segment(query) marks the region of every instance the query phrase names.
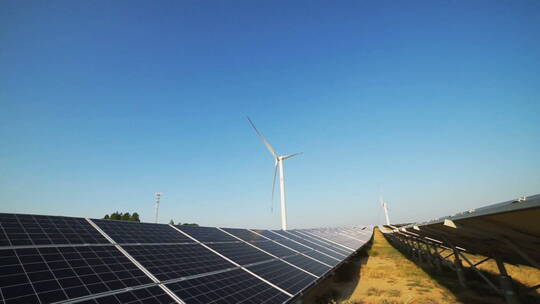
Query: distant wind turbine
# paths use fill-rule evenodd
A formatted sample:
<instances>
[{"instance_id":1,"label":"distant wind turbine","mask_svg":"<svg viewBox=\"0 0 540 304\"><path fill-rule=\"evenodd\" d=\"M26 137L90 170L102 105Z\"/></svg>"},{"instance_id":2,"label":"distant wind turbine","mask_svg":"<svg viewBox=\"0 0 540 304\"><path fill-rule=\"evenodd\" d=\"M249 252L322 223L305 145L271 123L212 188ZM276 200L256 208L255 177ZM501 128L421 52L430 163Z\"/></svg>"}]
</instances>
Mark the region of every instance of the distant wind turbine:
<instances>
[{"instance_id":1,"label":"distant wind turbine","mask_svg":"<svg viewBox=\"0 0 540 304\"><path fill-rule=\"evenodd\" d=\"M390 222L388 212L387 204L383 199L381 195L380 198L380 202L381 206L383 209L385 214L386 222L387 225L390 226Z\"/></svg>"},{"instance_id":2,"label":"distant wind turbine","mask_svg":"<svg viewBox=\"0 0 540 304\"><path fill-rule=\"evenodd\" d=\"M248 116L247 118L249 122L255 131L266 147L270 152L275 160L274 173L272 189L272 200L273 202L276 179L277 170L279 166L280 178L280 184L281 212L282 230L287 230L287 216L286 212L285 189L284 180L283 161L303 153L303 152L291 154L290 155L278 156L271 145L257 129L254 124Z\"/></svg>"}]
</instances>

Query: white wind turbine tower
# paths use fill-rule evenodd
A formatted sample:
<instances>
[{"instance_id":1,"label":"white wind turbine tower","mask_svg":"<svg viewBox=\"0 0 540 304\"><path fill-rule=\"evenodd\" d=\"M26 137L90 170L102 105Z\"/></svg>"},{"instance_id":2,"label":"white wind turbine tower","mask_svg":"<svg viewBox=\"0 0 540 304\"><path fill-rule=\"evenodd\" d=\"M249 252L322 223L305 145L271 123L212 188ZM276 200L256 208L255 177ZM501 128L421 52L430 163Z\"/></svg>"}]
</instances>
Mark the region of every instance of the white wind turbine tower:
<instances>
[{"instance_id":1,"label":"white wind turbine tower","mask_svg":"<svg viewBox=\"0 0 540 304\"><path fill-rule=\"evenodd\" d=\"M383 199L381 195L380 197L380 203L384 211L386 220L386 224L389 226L390 226L390 222L388 212L387 204Z\"/></svg>"},{"instance_id":2,"label":"white wind turbine tower","mask_svg":"<svg viewBox=\"0 0 540 304\"><path fill-rule=\"evenodd\" d=\"M280 178L280 190L281 206L281 210L282 230L287 230L287 217L286 212L285 189L284 180L283 161L303 153L303 152L288 155L280 156L277 155L273 148L257 129L249 117L247 117L249 122L259 137L270 152L275 160L274 173L272 191L272 201L273 201L277 170L279 166Z\"/></svg>"}]
</instances>

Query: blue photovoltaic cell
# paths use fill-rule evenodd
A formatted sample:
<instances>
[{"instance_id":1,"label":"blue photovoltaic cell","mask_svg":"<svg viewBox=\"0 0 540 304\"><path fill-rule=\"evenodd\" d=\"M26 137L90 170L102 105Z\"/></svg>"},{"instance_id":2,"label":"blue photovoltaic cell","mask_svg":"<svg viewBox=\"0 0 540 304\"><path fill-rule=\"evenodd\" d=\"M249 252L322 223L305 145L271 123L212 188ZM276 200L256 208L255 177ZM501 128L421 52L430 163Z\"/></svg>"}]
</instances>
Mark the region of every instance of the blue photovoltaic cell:
<instances>
[{"instance_id":1,"label":"blue photovoltaic cell","mask_svg":"<svg viewBox=\"0 0 540 304\"><path fill-rule=\"evenodd\" d=\"M290 296L283 292L279 288L295 295L303 291L321 277L345 259L370 239L372 228L331 228L285 231L255 230L225 228L181 226L108 220L91 220L159 280L166 283L186 304L229 303L281 304L291 300ZM174 299L159 287L119 250L114 246L86 219L80 218L0 213L0 304L41 304L70 301L91 304L167 304L176 303ZM257 276L238 268L235 264L243 265ZM351 235L364 241L352 239L344 235ZM352 249L345 248L335 243L344 244ZM193 238L204 243L199 245Z\"/></svg>"},{"instance_id":2,"label":"blue photovoltaic cell","mask_svg":"<svg viewBox=\"0 0 540 304\"><path fill-rule=\"evenodd\" d=\"M161 288L157 286L132 290L125 292L92 299L84 301L77 303L84 304L172 304L177 302L173 298L165 293Z\"/></svg>"},{"instance_id":3,"label":"blue photovoltaic cell","mask_svg":"<svg viewBox=\"0 0 540 304\"><path fill-rule=\"evenodd\" d=\"M267 263L259 264L247 267L251 271L288 292L294 295L315 281L317 278L279 260L275 260Z\"/></svg>"},{"instance_id":4,"label":"blue photovoltaic cell","mask_svg":"<svg viewBox=\"0 0 540 304\"><path fill-rule=\"evenodd\" d=\"M346 230L331 229L327 228L328 229L309 229L305 231L314 235L325 238L346 246L352 248L356 249L362 246L362 245L366 243L352 238L345 235L344 234L348 235ZM361 239L367 239L368 241L369 237L365 238L365 237Z\"/></svg>"},{"instance_id":5,"label":"blue photovoltaic cell","mask_svg":"<svg viewBox=\"0 0 540 304\"><path fill-rule=\"evenodd\" d=\"M78 218L54 216L31 215L19 214L8 214L0 213L0 246L42 245L57 244L108 244L109 242L94 228L83 218Z\"/></svg>"},{"instance_id":6,"label":"blue photovoltaic cell","mask_svg":"<svg viewBox=\"0 0 540 304\"><path fill-rule=\"evenodd\" d=\"M289 256L297 254L297 252L289 249L275 242L269 240L265 240L263 241L249 242L253 245L269 253L278 257L282 257Z\"/></svg>"},{"instance_id":7,"label":"blue photovoltaic cell","mask_svg":"<svg viewBox=\"0 0 540 304\"><path fill-rule=\"evenodd\" d=\"M238 240L224 232L214 227L200 227L190 226L176 225L176 227L194 238L201 242L221 242L234 241L238 241Z\"/></svg>"},{"instance_id":8,"label":"blue photovoltaic cell","mask_svg":"<svg viewBox=\"0 0 540 304\"><path fill-rule=\"evenodd\" d=\"M170 245L135 245L131 246L123 245L122 247L133 257L149 271L161 281L173 279L225 269L238 266L236 266L199 244L196 243L192 244Z\"/></svg>"},{"instance_id":9,"label":"blue photovoltaic cell","mask_svg":"<svg viewBox=\"0 0 540 304\"><path fill-rule=\"evenodd\" d=\"M291 257L284 258L284 260L292 264L309 272L318 276L321 276L329 270L330 270L330 267L323 264L305 256L299 254Z\"/></svg>"},{"instance_id":10,"label":"blue photovoltaic cell","mask_svg":"<svg viewBox=\"0 0 540 304\"><path fill-rule=\"evenodd\" d=\"M224 230L228 232L245 241L256 241L265 240L267 239L263 237L246 229L222 228Z\"/></svg>"},{"instance_id":11,"label":"blue photovoltaic cell","mask_svg":"<svg viewBox=\"0 0 540 304\"><path fill-rule=\"evenodd\" d=\"M278 233L292 240L296 241L314 249L329 255L338 259L342 260L347 257L346 256L345 254L342 254L334 251L326 247L321 246L312 242L310 242L294 235L286 235L284 232L280 231L275 231Z\"/></svg>"},{"instance_id":12,"label":"blue photovoltaic cell","mask_svg":"<svg viewBox=\"0 0 540 304\"><path fill-rule=\"evenodd\" d=\"M275 258L263 252L244 243L239 241L238 243L219 243L205 244L223 255L237 263L243 265L274 259Z\"/></svg>"},{"instance_id":13,"label":"blue photovoltaic cell","mask_svg":"<svg viewBox=\"0 0 540 304\"><path fill-rule=\"evenodd\" d=\"M334 266L340 263L342 261L338 259L324 254L313 250L312 251L304 252L302 253L316 259L317 260L329 265Z\"/></svg>"},{"instance_id":14,"label":"blue photovoltaic cell","mask_svg":"<svg viewBox=\"0 0 540 304\"><path fill-rule=\"evenodd\" d=\"M187 304L208 304L212 303L239 304L243 303L248 304L281 304L288 300L289 296L252 275L240 269L230 271L169 284L165 285L171 290Z\"/></svg>"},{"instance_id":15,"label":"blue photovoltaic cell","mask_svg":"<svg viewBox=\"0 0 540 304\"><path fill-rule=\"evenodd\" d=\"M292 234L309 241L324 247L331 249L340 253L346 256L350 255L353 251L354 250L347 249L339 245L328 242L312 236L307 235L303 235L293 231L288 231L288 233Z\"/></svg>"},{"instance_id":16,"label":"blue photovoltaic cell","mask_svg":"<svg viewBox=\"0 0 540 304\"><path fill-rule=\"evenodd\" d=\"M176 243L195 242L170 226L165 224L143 223L126 221L108 220L101 220L93 219L92 221L96 224L117 243L121 244L138 243Z\"/></svg>"},{"instance_id":17,"label":"blue photovoltaic cell","mask_svg":"<svg viewBox=\"0 0 540 304\"><path fill-rule=\"evenodd\" d=\"M277 235L267 230L258 230L256 232L261 234L268 238L277 242L285 246L295 250L301 252L311 251L312 249L308 247L293 241L289 240L285 238L280 235Z\"/></svg>"},{"instance_id":18,"label":"blue photovoltaic cell","mask_svg":"<svg viewBox=\"0 0 540 304\"><path fill-rule=\"evenodd\" d=\"M37 303L38 298L41 303L48 303L145 284L153 282L146 275L113 246L82 246L75 247L8 249L0 250L0 291L6 304L17 303Z\"/></svg>"}]
</instances>

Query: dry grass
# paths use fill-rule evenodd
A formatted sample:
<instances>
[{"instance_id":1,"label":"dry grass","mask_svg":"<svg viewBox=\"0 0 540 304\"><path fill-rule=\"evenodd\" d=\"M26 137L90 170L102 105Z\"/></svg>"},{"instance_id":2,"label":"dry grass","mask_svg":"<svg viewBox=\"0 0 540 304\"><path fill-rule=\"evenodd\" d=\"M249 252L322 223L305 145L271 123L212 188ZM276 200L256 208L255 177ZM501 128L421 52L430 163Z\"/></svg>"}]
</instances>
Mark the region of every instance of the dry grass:
<instances>
[{"instance_id":1,"label":"dry grass","mask_svg":"<svg viewBox=\"0 0 540 304\"><path fill-rule=\"evenodd\" d=\"M479 282L470 282L478 285L470 289L464 289L459 287L455 273L447 272L440 274L428 273L404 256L387 242L381 232L375 229L372 247L368 250L369 257L365 253L352 258L350 263L339 268L336 275L328 278L304 296L299 302L305 304L405 304L422 303L433 304L456 303L483 303L504 304L504 299L498 295L490 294L484 284ZM532 286L538 284L540 276L540 271L528 267L508 266L508 271L513 278L527 286ZM487 262L479 268L489 271L496 272L496 265L492 262ZM479 261L483 257L468 256L474 262Z\"/></svg>"},{"instance_id":2,"label":"dry grass","mask_svg":"<svg viewBox=\"0 0 540 304\"><path fill-rule=\"evenodd\" d=\"M335 275L326 279L306 294L296 304L411 304L415 303L440 304L448 303L499 304L506 303L502 297L493 293L484 282L473 278L468 278L469 289L460 288L455 273L451 271L439 273L433 273L426 267L426 271L410 260L389 244L380 231L375 229L372 247L366 252L359 254L337 270ZM506 265L507 270L514 280L523 288L534 286L540 282L540 270L523 266ZM488 261L477 267L488 273L498 274L497 267L494 261ZM480 256L466 255L471 262L475 263L485 258ZM522 303L538 303L536 298L527 297ZM443 252L442 256L446 256L449 252ZM493 282L498 285L497 281Z\"/></svg>"},{"instance_id":3,"label":"dry grass","mask_svg":"<svg viewBox=\"0 0 540 304\"><path fill-rule=\"evenodd\" d=\"M434 303L462 303L450 291L433 279L425 272L415 264L407 259L398 251L388 243L380 231L375 230L374 235L374 241L372 247L369 251L369 259L367 263L360 271L358 284L352 293L345 299L341 299L342 303L352 303L375 304L386 303L391 304Z\"/></svg>"}]
</instances>

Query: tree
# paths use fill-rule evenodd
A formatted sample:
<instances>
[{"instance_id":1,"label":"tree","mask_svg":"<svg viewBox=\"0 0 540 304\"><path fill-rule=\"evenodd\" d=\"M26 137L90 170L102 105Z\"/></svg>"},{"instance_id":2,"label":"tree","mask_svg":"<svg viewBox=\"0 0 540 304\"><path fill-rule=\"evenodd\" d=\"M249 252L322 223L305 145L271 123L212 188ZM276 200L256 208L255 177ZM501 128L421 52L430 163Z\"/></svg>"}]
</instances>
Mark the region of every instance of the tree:
<instances>
[{"instance_id":1,"label":"tree","mask_svg":"<svg viewBox=\"0 0 540 304\"><path fill-rule=\"evenodd\" d=\"M117 211L115 212L110 214L106 214L103 219L118 220L129 221L140 222L140 218L138 213L136 212L135 212L132 214L128 213L130 212L122 213L121 213Z\"/></svg>"},{"instance_id":2,"label":"tree","mask_svg":"<svg viewBox=\"0 0 540 304\"><path fill-rule=\"evenodd\" d=\"M199 225L195 223L185 223L181 225L186 226L191 226L198 227Z\"/></svg>"},{"instance_id":3,"label":"tree","mask_svg":"<svg viewBox=\"0 0 540 304\"><path fill-rule=\"evenodd\" d=\"M174 225L174 221L171 219L169 223L170 225Z\"/></svg>"}]
</instances>

